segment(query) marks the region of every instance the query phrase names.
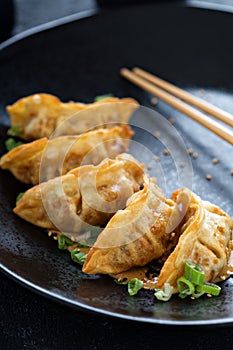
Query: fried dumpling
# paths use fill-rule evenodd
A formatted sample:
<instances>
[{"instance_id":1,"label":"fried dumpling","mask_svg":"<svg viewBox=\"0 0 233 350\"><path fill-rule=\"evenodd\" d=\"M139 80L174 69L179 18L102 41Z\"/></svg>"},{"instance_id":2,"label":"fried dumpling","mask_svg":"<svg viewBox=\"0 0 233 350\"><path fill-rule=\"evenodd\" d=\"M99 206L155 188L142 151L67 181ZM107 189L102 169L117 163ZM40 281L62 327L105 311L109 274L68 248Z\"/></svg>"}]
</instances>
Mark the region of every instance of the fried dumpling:
<instances>
[{"instance_id":1,"label":"fried dumpling","mask_svg":"<svg viewBox=\"0 0 233 350\"><path fill-rule=\"evenodd\" d=\"M171 200L166 198L161 189L156 185L154 180L145 175L144 180L143 189L133 195L129 198L126 208L117 212L108 223L106 227L100 234L88 254L83 267L84 272L90 274L100 273L107 274L116 274L128 270L132 267L145 265L149 262L162 256L170 246L174 236L171 233L179 220L179 209L175 203Z\"/></svg>"},{"instance_id":2,"label":"fried dumpling","mask_svg":"<svg viewBox=\"0 0 233 350\"><path fill-rule=\"evenodd\" d=\"M50 137L52 133L56 130L56 136L72 134L77 135L88 131L94 128L99 128L112 123L127 123L131 115L138 107L138 103L133 98L122 98L122 99L111 97L89 104L71 102L63 103L55 96L48 94L41 93L22 98L10 106L7 106L7 111L10 116L11 126L17 130L23 140L33 140L45 137Z\"/></svg>"},{"instance_id":3,"label":"fried dumpling","mask_svg":"<svg viewBox=\"0 0 233 350\"><path fill-rule=\"evenodd\" d=\"M76 136L62 136L49 140L45 138L40 139L27 144L20 145L7 153L0 160L0 168L10 170L17 179L28 184L35 184L65 174L70 170L81 165L90 164L98 165L104 158L114 158L121 153L126 152L131 138L134 133L128 125L117 126L111 129L100 129Z\"/></svg>"},{"instance_id":4,"label":"fried dumpling","mask_svg":"<svg viewBox=\"0 0 233 350\"><path fill-rule=\"evenodd\" d=\"M97 226L105 225L111 216L119 209L124 208L127 200L131 195L139 190L142 183L142 178L144 171L144 167L140 164L131 156L127 154L118 155L115 160L106 159L97 166L90 165L82 166L73 170L67 174L37 185L26 191L14 209L14 213L29 222L38 226L48 229L56 229L60 231L74 234L78 234L82 228L87 224Z\"/></svg>"},{"instance_id":5,"label":"fried dumpling","mask_svg":"<svg viewBox=\"0 0 233 350\"><path fill-rule=\"evenodd\" d=\"M164 288L164 283L169 283L173 288L175 294L177 290L176 280L184 274L185 262L190 261L198 265L205 273L205 282L216 282L224 278L224 272L227 266L231 250L231 246L233 223L231 218L222 210L208 201L204 201L199 197L186 188L177 191L172 195L172 199L176 202L178 196L182 193L188 193L191 199L188 209L181 226L179 230L180 237L175 249L168 258L163 266L159 276L156 288Z\"/></svg>"}]
</instances>

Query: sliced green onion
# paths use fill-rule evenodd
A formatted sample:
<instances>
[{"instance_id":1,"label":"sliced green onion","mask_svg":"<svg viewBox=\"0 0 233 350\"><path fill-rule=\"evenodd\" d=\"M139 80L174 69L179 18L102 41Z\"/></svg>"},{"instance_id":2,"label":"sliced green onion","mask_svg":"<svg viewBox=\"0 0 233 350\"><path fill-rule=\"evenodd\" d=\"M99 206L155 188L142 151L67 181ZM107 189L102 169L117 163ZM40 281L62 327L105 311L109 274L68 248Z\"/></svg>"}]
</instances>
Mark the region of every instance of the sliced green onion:
<instances>
[{"instance_id":1,"label":"sliced green onion","mask_svg":"<svg viewBox=\"0 0 233 350\"><path fill-rule=\"evenodd\" d=\"M169 283L165 283L164 286L164 291L161 289L157 289L154 294L157 299L162 301L166 301L170 300L171 297L173 292L173 288Z\"/></svg>"},{"instance_id":2,"label":"sliced green onion","mask_svg":"<svg viewBox=\"0 0 233 350\"><path fill-rule=\"evenodd\" d=\"M60 249L64 249L65 247L65 236L63 235L59 235L58 238L58 248Z\"/></svg>"},{"instance_id":3,"label":"sliced green onion","mask_svg":"<svg viewBox=\"0 0 233 350\"><path fill-rule=\"evenodd\" d=\"M8 152L9 151L10 151L15 148L23 144L21 141L16 141L16 140L12 138L8 138L5 142L5 146Z\"/></svg>"},{"instance_id":4,"label":"sliced green onion","mask_svg":"<svg viewBox=\"0 0 233 350\"><path fill-rule=\"evenodd\" d=\"M218 296L220 294L221 288L221 287L213 283L206 282L201 286L197 286L197 292L206 293L214 296Z\"/></svg>"},{"instance_id":5,"label":"sliced green onion","mask_svg":"<svg viewBox=\"0 0 233 350\"><path fill-rule=\"evenodd\" d=\"M25 192L21 192L17 195L16 200L16 205L17 203L23 196Z\"/></svg>"},{"instance_id":6,"label":"sliced green onion","mask_svg":"<svg viewBox=\"0 0 233 350\"><path fill-rule=\"evenodd\" d=\"M115 96L111 93L107 94L103 94L105 95L96 96L94 99L94 102L97 102L110 97L114 97Z\"/></svg>"},{"instance_id":7,"label":"sliced green onion","mask_svg":"<svg viewBox=\"0 0 233 350\"><path fill-rule=\"evenodd\" d=\"M81 265L83 265L87 256L87 254L78 250L78 248L75 248L71 253L71 257L73 260Z\"/></svg>"},{"instance_id":8,"label":"sliced green onion","mask_svg":"<svg viewBox=\"0 0 233 350\"><path fill-rule=\"evenodd\" d=\"M134 278L130 280L128 284L128 292L130 296L136 295L138 291L142 288L143 284L143 281L142 281L137 278Z\"/></svg>"},{"instance_id":9,"label":"sliced green onion","mask_svg":"<svg viewBox=\"0 0 233 350\"><path fill-rule=\"evenodd\" d=\"M79 242L77 248L80 248L78 249L83 248L88 248L88 246L83 244L79 244ZM76 243L78 242L73 242Z\"/></svg>"},{"instance_id":10,"label":"sliced green onion","mask_svg":"<svg viewBox=\"0 0 233 350\"><path fill-rule=\"evenodd\" d=\"M204 271L196 264L192 262L188 261L185 264L185 268L184 277L188 280L196 285L200 285L199 286L203 285L204 281Z\"/></svg>"},{"instance_id":11,"label":"sliced green onion","mask_svg":"<svg viewBox=\"0 0 233 350\"><path fill-rule=\"evenodd\" d=\"M76 242L73 241L69 239L70 238L64 235L59 235L58 238L58 248L60 249L64 249L66 245L67 246L71 246L75 244Z\"/></svg>"},{"instance_id":12,"label":"sliced green onion","mask_svg":"<svg viewBox=\"0 0 233 350\"><path fill-rule=\"evenodd\" d=\"M16 126L12 126L14 127L9 128L7 132L8 135L15 137L21 137L22 135L22 130L21 132L20 127Z\"/></svg>"},{"instance_id":13,"label":"sliced green onion","mask_svg":"<svg viewBox=\"0 0 233 350\"><path fill-rule=\"evenodd\" d=\"M192 295L194 293L195 289L195 288L192 282L189 281L189 280L182 276L177 280L177 284L179 292L179 297L184 298L189 295Z\"/></svg>"}]
</instances>

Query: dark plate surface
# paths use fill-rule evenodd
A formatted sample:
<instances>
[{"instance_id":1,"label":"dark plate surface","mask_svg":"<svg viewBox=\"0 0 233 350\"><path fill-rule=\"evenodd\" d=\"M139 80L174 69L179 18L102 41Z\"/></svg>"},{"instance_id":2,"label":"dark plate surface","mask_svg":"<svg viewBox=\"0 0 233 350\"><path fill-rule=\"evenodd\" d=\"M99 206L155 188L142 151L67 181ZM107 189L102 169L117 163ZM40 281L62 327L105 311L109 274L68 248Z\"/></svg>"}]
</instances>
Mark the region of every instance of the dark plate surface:
<instances>
[{"instance_id":1,"label":"dark plate surface","mask_svg":"<svg viewBox=\"0 0 233 350\"><path fill-rule=\"evenodd\" d=\"M169 5L141 5L96 14L92 17L72 22L31 35L2 48L0 52L0 112L1 154L5 152L4 142L9 121L5 111L5 106L24 96L37 92L47 92L57 95L63 100L92 101L94 96L110 92L118 96L133 96L144 106L150 107L150 96L121 78L118 70L123 66L140 66L159 75L233 113L233 68L232 25L233 15L228 13ZM204 298L196 301L184 300L175 297L168 303L155 302L152 292L142 291L135 297L129 297L124 287L116 285L109 277L89 277L82 273L77 265L71 262L69 254L58 250L54 241L49 239L43 231L21 220L12 213L16 195L25 188L7 172L1 170L0 195L0 226L1 230L0 243L0 262L3 270L25 284L46 295L86 309L124 318L162 324L179 325L204 325L233 323L233 284L232 278L222 284L222 295L217 298ZM157 175L160 184L168 195L179 186L186 185L207 200L211 200L232 215L233 179L229 172L233 167L232 147L188 118L159 102L153 110L158 112L141 111L132 118L132 124L136 124L135 140L161 158L159 165L133 144L132 151L139 159L152 165L151 173ZM149 129L151 132L169 130L163 139L164 146L142 129ZM200 155L197 159L189 158L183 149L191 147ZM176 134L172 126L165 130L166 120L172 117L175 121ZM172 148L174 159L163 155L164 147ZM186 168L179 170L178 162L186 158ZM206 173L212 174L212 180L208 182L205 178ZM216 156L220 163L213 165L212 160ZM164 116L165 120L160 117L157 112Z\"/></svg>"}]
</instances>

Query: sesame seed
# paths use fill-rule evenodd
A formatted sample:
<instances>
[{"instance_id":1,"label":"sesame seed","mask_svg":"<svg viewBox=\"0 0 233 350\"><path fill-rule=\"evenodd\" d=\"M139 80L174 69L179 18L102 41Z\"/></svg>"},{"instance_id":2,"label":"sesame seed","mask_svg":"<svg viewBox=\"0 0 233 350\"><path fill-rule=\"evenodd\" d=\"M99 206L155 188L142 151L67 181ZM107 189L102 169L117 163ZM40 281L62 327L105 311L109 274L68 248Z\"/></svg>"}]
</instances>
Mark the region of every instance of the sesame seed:
<instances>
[{"instance_id":1,"label":"sesame seed","mask_svg":"<svg viewBox=\"0 0 233 350\"><path fill-rule=\"evenodd\" d=\"M187 150L188 154L192 155L191 154L193 153L193 149L192 148L188 148Z\"/></svg>"},{"instance_id":2,"label":"sesame seed","mask_svg":"<svg viewBox=\"0 0 233 350\"><path fill-rule=\"evenodd\" d=\"M184 162L180 162L179 165L179 167L184 168L185 167L185 163Z\"/></svg>"},{"instance_id":3,"label":"sesame seed","mask_svg":"<svg viewBox=\"0 0 233 350\"><path fill-rule=\"evenodd\" d=\"M233 168L230 172L230 173L233 177Z\"/></svg>"},{"instance_id":4,"label":"sesame seed","mask_svg":"<svg viewBox=\"0 0 233 350\"><path fill-rule=\"evenodd\" d=\"M159 156L155 156L154 159L157 163L158 162L160 161L160 157Z\"/></svg>"},{"instance_id":5,"label":"sesame seed","mask_svg":"<svg viewBox=\"0 0 233 350\"><path fill-rule=\"evenodd\" d=\"M167 149L166 148L163 152L163 154L167 156L170 155L170 151Z\"/></svg>"},{"instance_id":6,"label":"sesame seed","mask_svg":"<svg viewBox=\"0 0 233 350\"><path fill-rule=\"evenodd\" d=\"M192 155L194 159L197 159L198 157L198 153L196 152L195 151Z\"/></svg>"},{"instance_id":7,"label":"sesame seed","mask_svg":"<svg viewBox=\"0 0 233 350\"><path fill-rule=\"evenodd\" d=\"M210 174L206 174L205 178L209 181L213 178L212 177Z\"/></svg>"},{"instance_id":8,"label":"sesame seed","mask_svg":"<svg viewBox=\"0 0 233 350\"><path fill-rule=\"evenodd\" d=\"M219 163L219 159L217 158L213 158L212 161L213 164L218 164Z\"/></svg>"},{"instance_id":9,"label":"sesame seed","mask_svg":"<svg viewBox=\"0 0 233 350\"><path fill-rule=\"evenodd\" d=\"M152 97L150 100L151 105L155 106L156 105L158 104L158 99L156 97Z\"/></svg>"},{"instance_id":10,"label":"sesame seed","mask_svg":"<svg viewBox=\"0 0 233 350\"><path fill-rule=\"evenodd\" d=\"M159 138L160 137L160 133L159 132L155 132L154 135L155 138Z\"/></svg>"},{"instance_id":11,"label":"sesame seed","mask_svg":"<svg viewBox=\"0 0 233 350\"><path fill-rule=\"evenodd\" d=\"M152 165L147 165L147 169L150 170L152 169Z\"/></svg>"},{"instance_id":12,"label":"sesame seed","mask_svg":"<svg viewBox=\"0 0 233 350\"><path fill-rule=\"evenodd\" d=\"M40 104L41 102L41 96L39 94L35 94L33 97L33 102L34 100L35 104Z\"/></svg>"},{"instance_id":13,"label":"sesame seed","mask_svg":"<svg viewBox=\"0 0 233 350\"><path fill-rule=\"evenodd\" d=\"M173 125L175 122L174 118L169 118L169 122Z\"/></svg>"}]
</instances>

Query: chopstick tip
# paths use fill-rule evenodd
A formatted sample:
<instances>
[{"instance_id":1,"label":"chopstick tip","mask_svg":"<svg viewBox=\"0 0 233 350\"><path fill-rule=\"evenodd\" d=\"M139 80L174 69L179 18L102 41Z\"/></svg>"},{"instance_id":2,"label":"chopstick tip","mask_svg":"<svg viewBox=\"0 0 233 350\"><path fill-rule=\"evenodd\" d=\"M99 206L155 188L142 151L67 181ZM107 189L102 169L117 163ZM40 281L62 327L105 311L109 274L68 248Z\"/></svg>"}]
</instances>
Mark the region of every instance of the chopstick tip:
<instances>
[{"instance_id":1,"label":"chopstick tip","mask_svg":"<svg viewBox=\"0 0 233 350\"><path fill-rule=\"evenodd\" d=\"M127 73L128 69L124 67L123 66L120 70L120 74L123 76Z\"/></svg>"}]
</instances>

